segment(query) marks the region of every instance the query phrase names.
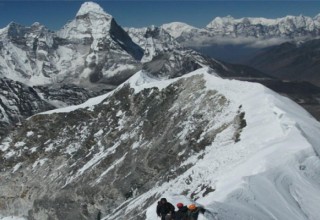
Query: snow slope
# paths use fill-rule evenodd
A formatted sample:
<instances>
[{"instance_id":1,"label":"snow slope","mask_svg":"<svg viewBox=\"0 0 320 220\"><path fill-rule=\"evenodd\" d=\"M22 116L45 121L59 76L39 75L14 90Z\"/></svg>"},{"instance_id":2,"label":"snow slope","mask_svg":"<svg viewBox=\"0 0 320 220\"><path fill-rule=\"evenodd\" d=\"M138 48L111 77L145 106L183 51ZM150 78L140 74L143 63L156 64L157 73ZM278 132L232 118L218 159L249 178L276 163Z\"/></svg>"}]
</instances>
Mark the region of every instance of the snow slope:
<instances>
[{"instance_id":1,"label":"snow slope","mask_svg":"<svg viewBox=\"0 0 320 220\"><path fill-rule=\"evenodd\" d=\"M226 141L230 131L225 131L218 135L215 141L211 146L207 147L203 158L199 159L195 156L188 159L184 164L193 164L192 168L177 178L154 188L150 191L131 201L127 208L127 212L134 209L153 195L159 197L166 197L174 204L181 201L191 203L190 197L192 191L198 198L197 203L202 205L221 219L314 219L318 219L318 205L320 201L320 161L318 157L320 150L319 144L320 124L303 109L292 101L279 95L259 84L222 79L208 74L209 69L204 68L191 73L191 75L203 75L208 90L216 90L225 95L230 101L231 106L241 106L244 112L247 125L241 133L241 140L237 142ZM157 86L163 88L170 84L172 80L159 83L151 82L135 75L130 82L137 91L145 88ZM156 202L147 211L147 220L156 220L155 208ZM216 191L205 196L204 185L213 187ZM212 215L207 214L201 219L215 219ZM119 213L104 218L113 219ZM192 179L192 184L188 185L188 180Z\"/></svg>"}]
</instances>

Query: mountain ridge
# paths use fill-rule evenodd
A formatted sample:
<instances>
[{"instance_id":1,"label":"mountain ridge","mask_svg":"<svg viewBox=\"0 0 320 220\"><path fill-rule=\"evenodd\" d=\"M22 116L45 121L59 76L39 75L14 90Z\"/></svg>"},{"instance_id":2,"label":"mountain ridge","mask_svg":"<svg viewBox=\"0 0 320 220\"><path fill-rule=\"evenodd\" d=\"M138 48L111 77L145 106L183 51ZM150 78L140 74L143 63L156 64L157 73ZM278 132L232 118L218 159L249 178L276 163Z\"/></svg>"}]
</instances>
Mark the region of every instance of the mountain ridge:
<instances>
[{"instance_id":1,"label":"mountain ridge","mask_svg":"<svg viewBox=\"0 0 320 220\"><path fill-rule=\"evenodd\" d=\"M61 112L55 111L33 116L18 130L2 141L0 155L4 162L0 164L2 181L0 203L6 200L7 208L1 212L10 215L19 207L20 214L36 220L51 218L60 220L96 218L100 209L104 220L121 219L141 219L156 220L155 207L159 198L165 196L173 203L180 202L190 203L194 200L222 219L231 219L236 216L242 220L250 218L265 220L275 216L280 219L289 217L295 220L312 218L317 216L316 204L319 199L319 175L316 174L320 165L319 158L315 155L319 152L318 137L320 124L298 105L259 84L219 78L214 71L208 68L202 68L179 78L164 80L154 78L146 72L140 71L112 92L86 106ZM22 176L26 179L23 188L12 182ZM39 185L39 178L47 183ZM160 150L170 153L159 154ZM50 130L54 123L56 129ZM213 219L208 215L204 215L208 219ZM76 118L81 115L81 121ZM277 201L276 207L272 201ZM274 193L270 194L270 188Z\"/></svg>"},{"instance_id":2,"label":"mountain ridge","mask_svg":"<svg viewBox=\"0 0 320 220\"><path fill-rule=\"evenodd\" d=\"M222 75L232 75L236 72L232 65L223 63L181 46L175 39L162 28L153 26L139 30L129 28L128 33L118 25L113 17L107 13L96 3L88 2L82 4L75 17L58 31L54 32L37 22L28 27L12 22L0 32L0 77L6 77L25 84L30 87L37 87L38 95L43 95L45 102L51 103L58 107L68 104L74 105L95 94L113 89L130 77L136 72L142 69L148 71L155 76L165 78L177 77L205 66L210 66ZM242 74L262 76L257 71L247 68L242 68ZM48 86L49 90L43 87Z\"/></svg>"},{"instance_id":3,"label":"mountain ridge","mask_svg":"<svg viewBox=\"0 0 320 220\"><path fill-rule=\"evenodd\" d=\"M279 43L277 42L292 40L310 39L318 37L320 33L320 24L319 15L312 18L307 16L299 15L301 16L287 16L275 19L259 17L245 17L236 19L231 16L221 17L215 17L206 27L200 28L193 27L187 24L180 23L178 26L176 22L165 24L162 26L182 44L195 47L198 46L204 46L207 44L212 44L216 43L221 44L247 44L253 47L259 47L259 44L255 43L257 41L269 39L278 39L274 42L270 41L267 45L273 45ZM236 39L240 39L237 42Z\"/></svg>"}]
</instances>

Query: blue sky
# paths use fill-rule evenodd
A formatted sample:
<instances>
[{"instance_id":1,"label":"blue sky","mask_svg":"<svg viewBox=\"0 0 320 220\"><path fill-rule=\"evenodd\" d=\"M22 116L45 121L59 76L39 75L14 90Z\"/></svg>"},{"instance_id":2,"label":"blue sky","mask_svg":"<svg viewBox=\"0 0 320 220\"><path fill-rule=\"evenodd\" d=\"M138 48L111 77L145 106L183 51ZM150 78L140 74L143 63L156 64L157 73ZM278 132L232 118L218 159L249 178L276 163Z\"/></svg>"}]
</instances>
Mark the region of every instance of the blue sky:
<instances>
[{"instance_id":1,"label":"blue sky","mask_svg":"<svg viewBox=\"0 0 320 220\"><path fill-rule=\"evenodd\" d=\"M236 18L248 16L255 17L265 17L269 18L282 17L286 15L301 15L314 16L320 13L320 1L244 1L240 0L236 1L213 1L209 0L187 1L180 0L176 1L172 0L146 0L142 1L134 0L119 0L107 1L98 0L97 2L103 7L105 11L114 16L116 20L121 26L130 27L139 27L153 25L159 25L174 21L182 21L198 27L203 27L209 23L215 16L222 16L231 15ZM69 20L73 19L81 5L85 1L72 1L68 0L54 1L43 0L37 1L30 1L0 0L0 28L5 27L9 22L13 21L28 26L37 21L43 24L53 30L58 30Z\"/></svg>"}]
</instances>

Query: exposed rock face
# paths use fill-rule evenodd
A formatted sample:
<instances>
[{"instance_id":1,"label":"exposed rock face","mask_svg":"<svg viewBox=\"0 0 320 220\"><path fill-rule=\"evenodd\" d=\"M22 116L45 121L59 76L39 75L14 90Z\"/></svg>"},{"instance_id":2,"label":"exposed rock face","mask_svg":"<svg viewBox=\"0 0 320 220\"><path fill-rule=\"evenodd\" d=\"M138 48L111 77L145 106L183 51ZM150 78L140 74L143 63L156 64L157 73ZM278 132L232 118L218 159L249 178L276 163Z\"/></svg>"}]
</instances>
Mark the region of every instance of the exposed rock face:
<instances>
[{"instance_id":1,"label":"exposed rock face","mask_svg":"<svg viewBox=\"0 0 320 220\"><path fill-rule=\"evenodd\" d=\"M40 98L37 92L31 87L29 87L21 83L17 82L4 78L0 79L0 132L0 137L7 133L10 126L18 123L27 117L36 113L55 108L52 105Z\"/></svg>"},{"instance_id":2,"label":"exposed rock face","mask_svg":"<svg viewBox=\"0 0 320 220\"><path fill-rule=\"evenodd\" d=\"M193 164L183 164L185 160L193 156L200 158L207 146L211 144L220 133L227 130L232 131L225 141L238 141L241 137L240 131L245 124L244 114L238 107L231 104L225 96L217 91L205 89L205 80L200 74L186 78L180 79L162 89L155 87L147 88L140 91L136 89L130 84L126 84L108 95L104 101L94 107L87 109L80 109L67 113L59 113L39 115L34 116L27 121L16 131L2 141L0 155L2 162L0 166L1 173L0 206L1 212L5 215L22 214L33 220L58 219L70 220L79 219L95 219L99 209L111 219L141 219L145 214L145 208L156 200L156 195L151 195L148 201L144 201L137 209L119 214L119 210L127 208L124 202L128 202L158 185L175 178L186 171ZM136 83L140 83L141 78Z\"/></svg>"},{"instance_id":3,"label":"exposed rock face","mask_svg":"<svg viewBox=\"0 0 320 220\"><path fill-rule=\"evenodd\" d=\"M84 102L90 98L111 90L106 89L98 92L95 92L73 85L60 84L48 86L40 86L30 87L20 82L14 81L3 77L0 81L0 115L1 113L0 122L0 138L11 129L17 126L27 118L37 113L56 108L80 104Z\"/></svg>"}]
</instances>

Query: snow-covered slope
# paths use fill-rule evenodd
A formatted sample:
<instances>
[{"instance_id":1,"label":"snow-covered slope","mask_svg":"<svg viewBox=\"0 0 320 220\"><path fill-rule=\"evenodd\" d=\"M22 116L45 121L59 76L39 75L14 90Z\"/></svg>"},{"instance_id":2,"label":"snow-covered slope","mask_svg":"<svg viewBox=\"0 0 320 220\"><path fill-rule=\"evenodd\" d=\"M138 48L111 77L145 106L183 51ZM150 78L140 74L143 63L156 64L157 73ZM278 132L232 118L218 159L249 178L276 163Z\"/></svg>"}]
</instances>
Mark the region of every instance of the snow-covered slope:
<instances>
[{"instance_id":1,"label":"snow-covered slope","mask_svg":"<svg viewBox=\"0 0 320 220\"><path fill-rule=\"evenodd\" d=\"M195 201L207 208L209 212L202 219L214 219L209 213L216 213L219 219L317 219L320 194L320 175L319 144L320 124L298 105L259 84L222 79L209 68L203 68L182 77L168 80L159 80L143 70L137 73L111 93L94 99L82 105L34 116L27 121L20 129L3 140L0 146L1 170L0 204L5 202L7 206L0 206L2 215L24 215L34 219L68 219L96 218L99 208L104 219L141 219L156 220L155 209L156 201L161 197L167 197L171 203L181 202L190 203ZM23 178L23 186L16 183Z\"/></svg>"}]
</instances>

